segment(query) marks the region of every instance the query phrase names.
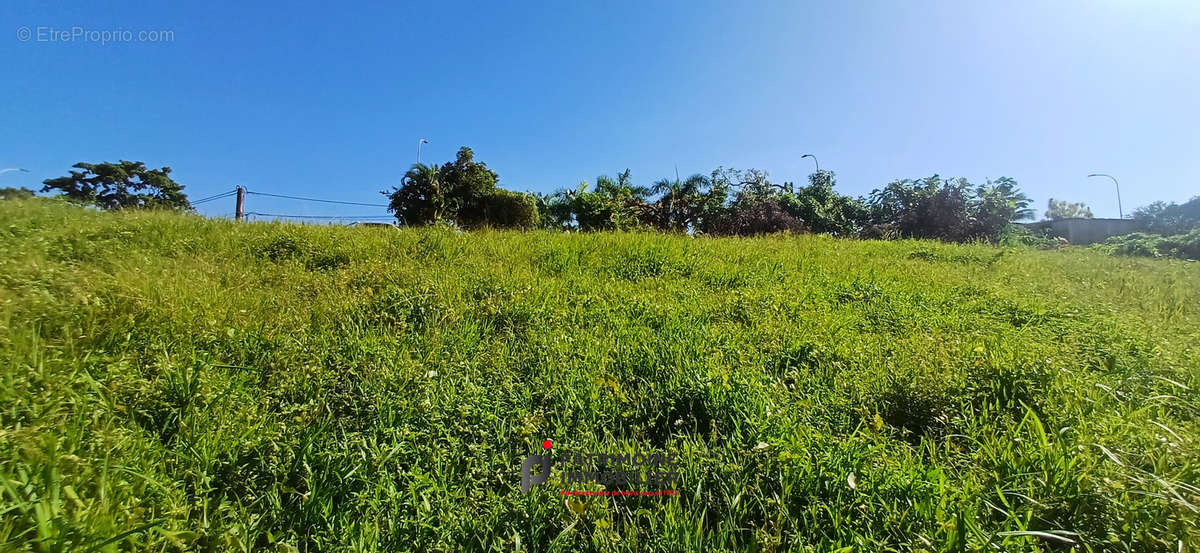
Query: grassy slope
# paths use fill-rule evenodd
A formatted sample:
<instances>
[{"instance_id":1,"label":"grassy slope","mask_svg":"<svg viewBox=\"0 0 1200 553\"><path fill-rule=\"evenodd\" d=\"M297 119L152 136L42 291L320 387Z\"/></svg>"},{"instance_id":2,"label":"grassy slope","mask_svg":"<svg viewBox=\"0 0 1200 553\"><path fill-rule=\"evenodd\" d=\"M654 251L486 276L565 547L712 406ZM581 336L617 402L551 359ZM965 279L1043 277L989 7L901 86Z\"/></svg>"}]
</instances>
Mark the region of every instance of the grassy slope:
<instances>
[{"instance_id":1,"label":"grassy slope","mask_svg":"<svg viewBox=\"0 0 1200 553\"><path fill-rule=\"evenodd\" d=\"M1056 533L1093 550L1163 550L1197 544L1200 393L1200 264L1105 257L1088 251L1043 252L917 242L848 241L816 236L718 240L634 234L473 233L243 224L164 214L104 214L44 202L0 203L0 544L32 551L102 544L112 550L563 550L804 549L971 549L990 543L1010 551L1045 548L1062 540L1029 532ZM591 498L567 507L553 484L526 495L519 492L519 461L548 436L563 450L676 451L686 459L680 498Z\"/></svg>"}]
</instances>

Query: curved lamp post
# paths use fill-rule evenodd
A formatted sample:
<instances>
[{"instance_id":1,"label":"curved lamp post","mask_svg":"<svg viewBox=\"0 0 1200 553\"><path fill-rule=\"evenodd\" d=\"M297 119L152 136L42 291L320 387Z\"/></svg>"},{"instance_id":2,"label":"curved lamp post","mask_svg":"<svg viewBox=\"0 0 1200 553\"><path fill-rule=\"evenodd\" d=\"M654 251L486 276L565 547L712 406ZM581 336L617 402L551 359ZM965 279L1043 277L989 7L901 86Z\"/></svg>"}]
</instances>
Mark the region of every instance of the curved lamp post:
<instances>
[{"instance_id":1,"label":"curved lamp post","mask_svg":"<svg viewBox=\"0 0 1200 553\"><path fill-rule=\"evenodd\" d=\"M23 168L8 168L0 170L0 174L2 174L15 171L24 172L26 173L31 172L27 169Z\"/></svg>"},{"instance_id":2,"label":"curved lamp post","mask_svg":"<svg viewBox=\"0 0 1200 553\"><path fill-rule=\"evenodd\" d=\"M1090 177L1106 177L1112 180L1116 188L1117 197L1118 201L1119 217L1123 219L1123 211L1121 203L1120 193L1119 188L1119 184L1116 178L1108 174L1095 173L1087 175Z\"/></svg>"},{"instance_id":3,"label":"curved lamp post","mask_svg":"<svg viewBox=\"0 0 1200 553\"><path fill-rule=\"evenodd\" d=\"M417 160L418 165L420 163L421 153L421 148L422 144L429 143L429 140L425 138L422 138L418 141Z\"/></svg>"},{"instance_id":4,"label":"curved lamp post","mask_svg":"<svg viewBox=\"0 0 1200 553\"><path fill-rule=\"evenodd\" d=\"M804 154L801 159L806 158L812 158L814 161L816 168L816 172L820 173L819 163L816 157L812 154Z\"/></svg>"}]
</instances>

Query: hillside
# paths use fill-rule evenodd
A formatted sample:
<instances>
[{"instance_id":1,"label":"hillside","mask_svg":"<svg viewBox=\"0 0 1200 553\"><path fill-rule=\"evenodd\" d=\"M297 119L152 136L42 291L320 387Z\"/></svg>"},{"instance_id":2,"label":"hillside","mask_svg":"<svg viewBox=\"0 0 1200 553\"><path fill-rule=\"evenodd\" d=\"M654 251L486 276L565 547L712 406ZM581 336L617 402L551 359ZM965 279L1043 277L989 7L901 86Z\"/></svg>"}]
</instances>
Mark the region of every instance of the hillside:
<instances>
[{"instance_id":1,"label":"hillside","mask_svg":"<svg viewBox=\"0 0 1200 553\"><path fill-rule=\"evenodd\" d=\"M0 543L13 550L208 551L706 550L1048 550L1070 545L1097 551L1190 550L1199 543L1200 263L1111 257L1084 249L1042 251L916 241L856 241L817 236L706 239L654 234L402 230L237 223L164 213L106 213L33 200L0 201ZM637 497L559 496L559 489L602 489L552 481L521 493L521 462L548 438L556 452L673 453L680 457L678 496Z\"/></svg>"}]
</instances>

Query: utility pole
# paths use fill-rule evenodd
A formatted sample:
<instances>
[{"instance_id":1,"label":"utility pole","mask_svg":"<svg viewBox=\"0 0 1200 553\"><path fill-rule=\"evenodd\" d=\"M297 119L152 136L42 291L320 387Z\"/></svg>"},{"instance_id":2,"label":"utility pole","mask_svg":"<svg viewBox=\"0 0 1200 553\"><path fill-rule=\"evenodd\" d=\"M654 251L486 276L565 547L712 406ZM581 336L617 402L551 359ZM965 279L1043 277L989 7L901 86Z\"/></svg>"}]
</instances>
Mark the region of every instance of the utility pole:
<instances>
[{"instance_id":1,"label":"utility pole","mask_svg":"<svg viewBox=\"0 0 1200 553\"><path fill-rule=\"evenodd\" d=\"M242 221L245 215L244 210L245 195L246 189L238 185L236 189L237 192L236 197L235 220L238 221Z\"/></svg>"}]
</instances>

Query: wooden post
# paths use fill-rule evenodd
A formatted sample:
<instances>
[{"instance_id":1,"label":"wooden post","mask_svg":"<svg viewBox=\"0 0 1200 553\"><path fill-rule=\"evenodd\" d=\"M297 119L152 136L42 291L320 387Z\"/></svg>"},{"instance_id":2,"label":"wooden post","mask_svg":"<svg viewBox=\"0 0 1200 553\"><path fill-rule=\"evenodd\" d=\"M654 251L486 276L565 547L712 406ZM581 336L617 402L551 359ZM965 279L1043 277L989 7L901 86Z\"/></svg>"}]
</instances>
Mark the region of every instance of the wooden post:
<instances>
[{"instance_id":1,"label":"wooden post","mask_svg":"<svg viewBox=\"0 0 1200 553\"><path fill-rule=\"evenodd\" d=\"M243 187L239 186L237 188L235 216L235 220L240 221L244 220L244 212L245 190Z\"/></svg>"}]
</instances>

